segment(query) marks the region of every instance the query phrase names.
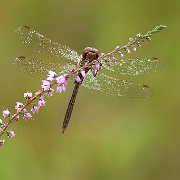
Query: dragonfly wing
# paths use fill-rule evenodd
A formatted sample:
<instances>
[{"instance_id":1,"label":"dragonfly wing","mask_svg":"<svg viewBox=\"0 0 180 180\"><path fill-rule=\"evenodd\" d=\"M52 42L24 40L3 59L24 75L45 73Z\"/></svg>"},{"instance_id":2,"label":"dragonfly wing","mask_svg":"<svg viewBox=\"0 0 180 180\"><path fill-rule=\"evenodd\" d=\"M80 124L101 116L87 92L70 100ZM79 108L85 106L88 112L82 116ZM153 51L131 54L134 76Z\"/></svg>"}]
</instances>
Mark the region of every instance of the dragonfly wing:
<instances>
[{"instance_id":1,"label":"dragonfly wing","mask_svg":"<svg viewBox=\"0 0 180 180\"><path fill-rule=\"evenodd\" d=\"M12 61L12 65L19 70L22 71L27 74L38 78L41 79L46 79L47 77L48 71L50 70L55 72L59 75L67 74L72 70L76 68L76 66L71 64L61 65L57 63L51 63L39 60L34 59L30 59L23 56L20 56Z\"/></svg>"},{"instance_id":2,"label":"dragonfly wing","mask_svg":"<svg viewBox=\"0 0 180 180\"><path fill-rule=\"evenodd\" d=\"M30 48L36 52L41 54L53 57L62 58L62 57L75 62L79 62L78 61L80 57L76 51L72 50L68 47L60 44L61 43L54 42L40 34L34 30L27 26L22 26L17 29L16 32L18 36L22 41L25 44Z\"/></svg>"},{"instance_id":3,"label":"dragonfly wing","mask_svg":"<svg viewBox=\"0 0 180 180\"><path fill-rule=\"evenodd\" d=\"M97 74L97 76L96 77L92 76L91 72L88 72L87 75L82 84L82 86L86 87L90 89L94 90L107 94L114 96L127 97L137 97L135 98L142 97L151 97L153 94L152 89L146 85L127 81L114 78L108 76L102 73Z\"/></svg>"},{"instance_id":4,"label":"dragonfly wing","mask_svg":"<svg viewBox=\"0 0 180 180\"><path fill-rule=\"evenodd\" d=\"M164 66L164 64L160 59L156 58L151 58L133 59L128 59L118 60L115 62L111 62L110 58L107 58L106 61L110 61L111 63L111 65L109 66L106 65L108 64L103 61L102 63L103 69L104 67L107 71L108 70L124 75L139 75L152 73L157 71L163 68Z\"/></svg>"}]
</instances>

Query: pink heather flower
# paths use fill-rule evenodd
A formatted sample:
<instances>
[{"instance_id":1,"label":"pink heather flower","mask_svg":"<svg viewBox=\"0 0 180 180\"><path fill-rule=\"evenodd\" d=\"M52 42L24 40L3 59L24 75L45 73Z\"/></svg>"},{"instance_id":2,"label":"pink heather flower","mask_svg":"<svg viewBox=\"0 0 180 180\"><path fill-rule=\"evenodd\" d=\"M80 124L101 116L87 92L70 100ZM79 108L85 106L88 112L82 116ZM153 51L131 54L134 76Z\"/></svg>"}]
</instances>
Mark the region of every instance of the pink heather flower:
<instances>
[{"instance_id":1,"label":"pink heather flower","mask_svg":"<svg viewBox=\"0 0 180 180\"><path fill-rule=\"evenodd\" d=\"M60 94L63 90L63 92L67 92L66 86L63 84L62 85L57 87L56 92L60 92Z\"/></svg>"},{"instance_id":2,"label":"pink heather flower","mask_svg":"<svg viewBox=\"0 0 180 180\"><path fill-rule=\"evenodd\" d=\"M7 132L8 136L8 137L13 138L15 137L15 135L14 131L11 130Z\"/></svg>"},{"instance_id":3,"label":"pink heather flower","mask_svg":"<svg viewBox=\"0 0 180 180\"><path fill-rule=\"evenodd\" d=\"M57 74L55 72L51 71L48 72L48 76L47 80L53 81L53 79L54 81L57 76Z\"/></svg>"},{"instance_id":4,"label":"pink heather flower","mask_svg":"<svg viewBox=\"0 0 180 180\"><path fill-rule=\"evenodd\" d=\"M122 53L120 53L121 59L124 59L124 54Z\"/></svg>"},{"instance_id":5,"label":"pink heather flower","mask_svg":"<svg viewBox=\"0 0 180 180\"><path fill-rule=\"evenodd\" d=\"M49 81L43 80L42 81L43 85L41 86L44 90L45 91L49 90L50 86L51 86Z\"/></svg>"},{"instance_id":6,"label":"pink heather flower","mask_svg":"<svg viewBox=\"0 0 180 180\"><path fill-rule=\"evenodd\" d=\"M36 113L38 113L40 108L39 106L33 106L31 110L31 112Z\"/></svg>"},{"instance_id":7,"label":"pink heather flower","mask_svg":"<svg viewBox=\"0 0 180 180\"><path fill-rule=\"evenodd\" d=\"M5 140L0 140L0 148L2 148L4 146Z\"/></svg>"},{"instance_id":8,"label":"pink heather flower","mask_svg":"<svg viewBox=\"0 0 180 180\"><path fill-rule=\"evenodd\" d=\"M56 78L56 81L59 87L62 83L63 85L66 81L66 78L64 76L60 76Z\"/></svg>"},{"instance_id":9,"label":"pink heather flower","mask_svg":"<svg viewBox=\"0 0 180 180\"><path fill-rule=\"evenodd\" d=\"M81 70L81 74L84 79L86 76L85 70Z\"/></svg>"},{"instance_id":10,"label":"pink heather flower","mask_svg":"<svg viewBox=\"0 0 180 180\"><path fill-rule=\"evenodd\" d=\"M54 93L54 90L51 88L46 92L47 96L51 97Z\"/></svg>"},{"instance_id":11,"label":"pink heather flower","mask_svg":"<svg viewBox=\"0 0 180 180\"><path fill-rule=\"evenodd\" d=\"M126 52L128 54L130 54L130 51L127 47Z\"/></svg>"},{"instance_id":12,"label":"pink heather flower","mask_svg":"<svg viewBox=\"0 0 180 180\"><path fill-rule=\"evenodd\" d=\"M91 69L92 75L95 77L97 75L97 71L93 69Z\"/></svg>"},{"instance_id":13,"label":"pink heather flower","mask_svg":"<svg viewBox=\"0 0 180 180\"><path fill-rule=\"evenodd\" d=\"M3 113L3 117L5 118L10 116L10 112L8 110L4 110Z\"/></svg>"},{"instance_id":14,"label":"pink heather flower","mask_svg":"<svg viewBox=\"0 0 180 180\"><path fill-rule=\"evenodd\" d=\"M28 93L24 93L24 98L28 99L32 98L32 93L30 92L26 92Z\"/></svg>"},{"instance_id":15,"label":"pink heather flower","mask_svg":"<svg viewBox=\"0 0 180 180\"><path fill-rule=\"evenodd\" d=\"M115 56L112 56L112 61L115 62L117 61L115 60L117 60Z\"/></svg>"},{"instance_id":16,"label":"pink heather flower","mask_svg":"<svg viewBox=\"0 0 180 180\"><path fill-rule=\"evenodd\" d=\"M26 112L25 112L23 116L23 119L26 120L32 119L32 115L30 113Z\"/></svg>"},{"instance_id":17,"label":"pink heather flower","mask_svg":"<svg viewBox=\"0 0 180 180\"><path fill-rule=\"evenodd\" d=\"M107 61L107 66L110 66L111 65L110 61Z\"/></svg>"},{"instance_id":18,"label":"pink heather flower","mask_svg":"<svg viewBox=\"0 0 180 180\"><path fill-rule=\"evenodd\" d=\"M44 106L46 105L46 101L45 103L44 99L40 99L38 102L38 105L39 107Z\"/></svg>"},{"instance_id":19,"label":"pink heather flower","mask_svg":"<svg viewBox=\"0 0 180 180\"><path fill-rule=\"evenodd\" d=\"M133 50L135 53L136 51L136 47L134 45Z\"/></svg>"},{"instance_id":20,"label":"pink heather flower","mask_svg":"<svg viewBox=\"0 0 180 180\"><path fill-rule=\"evenodd\" d=\"M100 66L99 62L96 66L96 70L99 71L100 70Z\"/></svg>"},{"instance_id":21,"label":"pink heather flower","mask_svg":"<svg viewBox=\"0 0 180 180\"><path fill-rule=\"evenodd\" d=\"M115 49L115 52L119 52L121 48L119 47L121 46L117 46Z\"/></svg>"},{"instance_id":22,"label":"pink heather flower","mask_svg":"<svg viewBox=\"0 0 180 180\"><path fill-rule=\"evenodd\" d=\"M109 52L108 55L114 56L114 52Z\"/></svg>"},{"instance_id":23,"label":"pink heather flower","mask_svg":"<svg viewBox=\"0 0 180 180\"><path fill-rule=\"evenodd\" d=\"M101 53L101 57L104 58L106 57L106 54L105 53Z\"/></svg>"},{"instance_id":24,"label":"pink heather flower","mask_svg":"<svg viewBox=\"0 0 180 180\"><path fill-rule=\"evenodd\" d=\"M81 81L80 77L78 75L75 79L76 82L80 83Z\"/></svg>"},{"instance_id":25,"label":"pink heather flower","mask_svg":"<svg viewBox=\"0 0 180 180\"><path fill-rule=\"evenodd\" d=\"M24 105L22 103L18 102L16 102L15 110L16 109L17 110L21 109Z\"/></svg>"}]
</instances>

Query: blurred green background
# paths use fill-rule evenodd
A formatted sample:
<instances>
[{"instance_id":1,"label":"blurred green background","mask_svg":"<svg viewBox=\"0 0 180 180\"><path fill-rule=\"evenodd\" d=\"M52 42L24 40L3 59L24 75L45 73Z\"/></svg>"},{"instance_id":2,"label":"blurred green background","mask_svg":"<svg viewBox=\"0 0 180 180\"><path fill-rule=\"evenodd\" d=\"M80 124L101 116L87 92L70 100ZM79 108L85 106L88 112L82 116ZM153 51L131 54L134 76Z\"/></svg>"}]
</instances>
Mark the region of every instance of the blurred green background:
<instances>
[{"instance_id":1,"label":"blurred green background","mask_svg":"<svg viewBox=\"0 0 180 180\"><path fill-rule=\"evenodd\" d=\"M0 77L1 87L0 106L2 110L7 108L14 114L15 101L24 102L23 93L28 91L35 92L40 89L40 80L22 73L11 66L11 61L18 56L22 55L52 62L59 62L59 60L37 54L27 47L19 40L14 31L19 26L27 25L47 37L70 47L80 53L87 46L95 47L101 52L109 52L117 46L125 45L130 37L135 37L137 33L144 34L158 25L163 24L169 27L160 33L152 35L152 41L143 43L136 53L132 53L125 57L158 57L164 61L166 68L156 73L135 77L113 76L149 85L154 90L154 97L145 99L141 98L133 99L112 97L80 87L76 102L70 123L64 135L61 132L61 127L67 105L73 89L73 82L68 87L68 93L56 94L51 98L46 97L47 106L41 109L40 113L33 116L35 120L26 122L22 119L18 122L13 124L8 128L15 131L17 135L13 140L4 136L0 139L6 139L5 145L0 151L0 179L7 180L12 179L17 180L48 179L59 180L77 180L81 179L92 180L116 180L120 179L127 180L180 180L180 174L180 99L180 85L179 81L180 71L179 34L180 1L174 1L154 0L150 1L140 0L136 1L100 0L83 1L61 0L42 1L38 0L25 1L21 0L0 0ZM62 59L62 63L68 62Z\"/></svg>"}]
</instances>

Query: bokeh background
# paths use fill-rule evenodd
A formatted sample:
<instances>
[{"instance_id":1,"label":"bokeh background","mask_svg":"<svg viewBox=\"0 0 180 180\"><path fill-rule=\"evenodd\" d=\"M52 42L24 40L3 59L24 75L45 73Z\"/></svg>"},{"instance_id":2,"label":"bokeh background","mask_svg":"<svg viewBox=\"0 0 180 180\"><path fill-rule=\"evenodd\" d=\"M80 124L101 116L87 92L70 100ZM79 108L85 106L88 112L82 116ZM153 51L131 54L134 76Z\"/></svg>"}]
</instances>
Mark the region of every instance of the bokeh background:
<instances>
[{"instance_id":1,"label":"bokeh background","mask_svg":"<svg viewBox=\"0 0 180 180\"><path fill-rule=\"evenodd\" d=\"M152 37L152 41L143 43L141 48L125 57L159 57L165 62L165 68L157 73L135 77L125 77L115 74L113 76L149 85L154 90L154 96L150 98L142 98L133 99L113 97L89 90L81 87L76 102L70 123L64 135L60 133L63 117L73 89L73 82L68 87L68 93L56 94L50 98L46 98L47 106L41 109L40 113L33 116L34 120L25 121L21 119L19 122L11 124L10 129L15 131L17 135L13 140L2 135L1 139L6 139L5 145L0 151L0 179L7 180L12 179L16 180L49 179L77 180L81 179L92 180L116 180L120 179L127 180L180 180L180 174L180 85L179 81L180 71L180 56L179 45L180 37L179 33L180 1L174 1L154 0L150 1L140 0L136 1L104 0L93 0L89 1L75 0L54 0L48 1L33 0L29 1L17 0L0 0L0 77L1 87L0 106L2 111L7 108L14 114L15 101L24 102L23 93L28 91L35 92L40 89L40 80L24 74L12 67L11 61L18 56L22 55L52 62L59 62L59 60L37 54L27 47L19 40L14 31L19 26L27 25L47 37L70 47L80 53L87 46L95 47L101 52L109 52L117 46L125 45L130 37L135 37L137 33L144 34L158 25L163 24L169 27ZM63 59L60 63L67 63Z\"/></svg>"}]
</instances>

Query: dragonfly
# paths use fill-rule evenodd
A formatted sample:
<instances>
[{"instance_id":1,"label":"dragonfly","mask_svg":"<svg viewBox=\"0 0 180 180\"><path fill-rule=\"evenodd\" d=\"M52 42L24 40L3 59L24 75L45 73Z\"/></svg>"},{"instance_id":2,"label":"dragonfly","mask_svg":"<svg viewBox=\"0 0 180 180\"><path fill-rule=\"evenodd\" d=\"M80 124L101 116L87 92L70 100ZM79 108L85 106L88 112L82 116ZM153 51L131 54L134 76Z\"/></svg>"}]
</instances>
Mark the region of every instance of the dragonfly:
<instances>
[{"instance_id":1,"label":"dragonfly","mask_svg":"<svg viewBox=\"0 0 180 180\"><path fill-rule=\"evenodd\" d=\"M23 26L18 28L17 28L16 32L18 36L22 41L26 45L34 51L43 55L54 57L67 60L67 64L56 63L52 63L40 60L24 57L26 56L20 56L13 60L12 65L19 70L27 74L35 77L41 79L46 79L49 70L56 72L60 76L71 72L78 67L83 67L88 61L88 63L98 59L99 53L97 49L90 47L86 47L80 56L75 50L70 49L69 47L53 41L40 34L31 28L27 26ZM86 66L85 71L87 77L83 78L80 72L78 75L81 80L81 83L74 81L74 89L71 97L65 114L62 129L63 134L67 127L72 113L78 90L81 85L89 89L97 91L106 94L114 96L125 97L133 97L137 98L142 97L151 97L153 93L152 89L148 86L144 84L141 84L111 77L102 72L98 72L97 75L92 75L91 68ZM134 76L152 73L158 71L164 67L164 63L160 59L156 58L127 59L123 59L119 58L110 66L103 62L107 62L110 60L108 56L103 59L106 60L101 63L101 68L116 73L124 75L130 75Z\"/></svg>"}]
</instances>

